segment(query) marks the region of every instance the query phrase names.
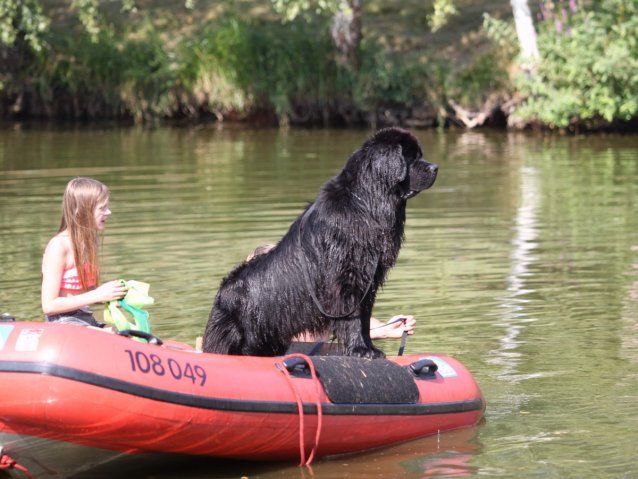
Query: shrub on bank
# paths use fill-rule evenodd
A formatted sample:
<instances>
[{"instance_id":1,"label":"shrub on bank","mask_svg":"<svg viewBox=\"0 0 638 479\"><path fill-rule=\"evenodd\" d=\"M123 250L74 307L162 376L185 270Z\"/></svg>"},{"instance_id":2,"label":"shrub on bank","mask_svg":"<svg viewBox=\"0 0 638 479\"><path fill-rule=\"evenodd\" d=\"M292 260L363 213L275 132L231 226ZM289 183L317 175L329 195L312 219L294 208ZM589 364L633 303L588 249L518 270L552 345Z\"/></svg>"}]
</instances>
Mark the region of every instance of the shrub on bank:
<instances>
[{"instance_id":1,"label":"shrub on bank","mask_svg":"<svg viewBox=\"0 0 638 479\"><path fill-rule=\"evenodd\" d=\"M333 108L351 80L346 72L335 63L327 31L316 25L299 22L284 24L277 22L246 22L233 18L205 28L183 44L180 49L183 55L183 70L195 95L205 99L208 107L219 115L234 111L240 115L248 115L254 111L271 110L283 121L314 120L326 108Z\"/></svg>"},{"instance_id":2,"label":"shrub on bank","mask_svg":"<svg viewBox=\"0 0 638 479\"><path fill-rule=\"evenodd\" d=\"M281 24L276 18L246 20L231 16L207 23L201 30L176 33L167 28L164 32L144 18L126 18L124 29L105 24L93 29L78 28L78 21L68 20L68 28L23 30L43 16L36 0L28 0L33 7L12 23L11 37L1 36L0 51L0 117L90 118L118 118L146 122L164 118L261 118L280 123L337 125L390 123L424 126L454 122L480 124L505 101L513 90L508 73L517 43L511 22L490 20L485 22L487 37L498 40L488 49L473 35L473 53L461 62L423 60L427 51L391 51L388 41L365 35L361 48L358 71L340 64L333 48L327 17L312 16ZM638 59L638 7L633 0L602 0L585 12L578 1L543 2L543 21L538 24L541 61L531 76L520 75L517 85L527 101L514 112L532 122L563 128L575 124L588 126L636 119L638 111ZM15 0L0 0L5 5L18 5Z\"/></svg>"},{"instance_id":3,"label":"shrub on bank","mask_svg":"<svg viewBox=\"0 0 638 479\"><path fill-rule=\"evenodd\" d=\"M199 117L212 114L217 118L244 118L262 112L270 112L281 123L318 124L360 124L369 120L369 112L387 105L399 106L406 111L414 104L424 103L429 89L435 90L424 65L405 57L394 55L369 41L363 48L361 70L356 72L338 63L326 24L319 19L315 23L299 20L283 24L277 21L246 21L228 17L169 44L149 21L138 26L135 33L116 32L111 28L102 28L90 34L84 30L48 33L37 56L18 41L11 50L22 52L23 67L10 72L5 82L10 88L0 88L4 110L1 115L74 119L131 118L141 123L159 118Z\"/></svg>"},{"instance_id":4,"label":"shrub on bank","mask_svg":"<svg viewBox=\"0 0 638 479\"><path fill-rule=\"evenodd\" d=\"M115 35L112 30L102 30L92 36L83 31L69 33L51 33L36 56L18 43L12 49L22 51L23 65L21 69L14 69L8 72L9 80L5 82L6 88L0 90L4 107L3 117L10 113L17 117L63 118L72 119L134 118L141 121L154 117L172 115L174 108L174 93L178 78L169 53L153 28L148 28L144 35L138 38Z\"/></svg>"},{"instance_id":5,"label":"shrub on bank","mask_svg":"<svg viewBox=\"0 0 638 479\"><path fill-rule=\"evenodd\" d=\"M604 0L593 4L589 10L578 7L577 2L557 2L545 4L541 12L539 44L542 59L533 75L521 75L518 86L528 97L526 104L517 111L518 115L552 126L562 128L580 124L593 128L603 123L609 124L617 120L629 121L638 116L638 7L635 0Z\"/></svg>"}]
</instances>

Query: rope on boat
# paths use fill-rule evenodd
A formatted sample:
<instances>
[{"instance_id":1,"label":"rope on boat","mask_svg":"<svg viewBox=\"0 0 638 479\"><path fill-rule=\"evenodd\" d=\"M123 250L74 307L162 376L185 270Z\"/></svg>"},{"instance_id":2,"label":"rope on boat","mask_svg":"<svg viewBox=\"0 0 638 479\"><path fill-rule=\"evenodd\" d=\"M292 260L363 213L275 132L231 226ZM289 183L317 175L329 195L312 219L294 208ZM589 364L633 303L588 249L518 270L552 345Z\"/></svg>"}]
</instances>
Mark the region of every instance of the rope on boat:
<instances>
[{"instance_id":1,"label":"rope on boat","mask_svg":"<svg viewBox=\"0 0 638 479\"><path fill-rule=\"evenodd\" d=\"M19 464L12 458L6 454L2 454L0 457L0 470L13 469L19 470L24 473L24 475L31 479L34 479L30 472L27 468Z\"/></svg>"},{"instance_id":2,"label":"rope on boat","mask_svg":"<svg viewBox=\"0 0 638 479\"><path fill-rule=\"evenodd\" d=\"M309 467L314 458L316 452L318 448L322 426L322 418L321 395L322 387L317 375L314 365L308 356L296 353L288 355L283 358L279 368L284 374L296 400L299 415L300 461L300 466L305 466ZM304 428L304 418L303 403L299 392L295 386L289 371L283 363L283 361L295 358L303 360L310 371L312 380L316 388L316 394L315 401L317 413L317 427L314 442L310 453L307 459L305 453Z\"/></svg>"}]
</instances>

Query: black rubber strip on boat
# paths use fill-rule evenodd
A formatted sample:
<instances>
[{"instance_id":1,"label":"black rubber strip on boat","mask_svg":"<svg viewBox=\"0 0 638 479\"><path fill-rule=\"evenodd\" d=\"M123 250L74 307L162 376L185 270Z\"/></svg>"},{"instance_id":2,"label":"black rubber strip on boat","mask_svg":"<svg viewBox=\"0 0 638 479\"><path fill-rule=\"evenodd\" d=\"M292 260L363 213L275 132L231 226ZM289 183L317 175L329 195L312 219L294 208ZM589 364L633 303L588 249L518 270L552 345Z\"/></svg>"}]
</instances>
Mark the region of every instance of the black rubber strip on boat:
<instances>
[{"instance_id":1,"label":"black rubber strip on boat","mask_svg":"<svg viewBox=\"0 0 638 479\"><path fill-rule=\"evenodd\" d=\"M189 394L142 385L73 368L48 363L21 361L0 361L0 373L17 373L40 374L70 380L161 402L210 410L263 413L297 414L297 402L245 400L212 397ZM449 414L480 410L483 408L483 402L480 398L471 400L435 403L397 404L322 404L322 413L326 415L337 415L366 416L370 415L411 416ZM304 404L304 413L311 414L317 413L315 404Z\"/></svg>"}]
</instances>

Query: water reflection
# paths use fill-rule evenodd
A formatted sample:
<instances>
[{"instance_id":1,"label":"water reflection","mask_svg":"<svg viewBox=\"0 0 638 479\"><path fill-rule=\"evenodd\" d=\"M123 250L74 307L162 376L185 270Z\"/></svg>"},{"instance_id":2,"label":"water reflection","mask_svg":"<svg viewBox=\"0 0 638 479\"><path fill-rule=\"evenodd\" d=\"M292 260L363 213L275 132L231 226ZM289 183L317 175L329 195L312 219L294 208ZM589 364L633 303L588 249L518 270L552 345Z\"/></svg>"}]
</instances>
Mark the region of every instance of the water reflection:
<instances>
[{"instance_id":1,"label":"water reflection","mask_svg":"<svg viewBox=\"0 0 638 479\"><path fill-rule=\"evenodd\" d=\"M538 235L537 218L540 199L539 179L537 169L533 167L521 167L520 172L520 179L521 203L516 212L514 227L514 237L512 241L512 251L510 255L510 271L507 277L507 295L502 300L503 315L500 319L498 326L504 329L504 334L499 341L500 345L498 349L492 350L488 362L502 368L498 378L513 382L540 376L541 373L521 374L518 370L521 354L517 349L523 341L519 337L528 323L536 320L527 310L526 306L530 300L526 297L536 290L526 287L526 278L531 274L530 267L534 260L534 251L537 246L536 242Z\"/></svg>"},{"instance_id":2,"label":"water reflection","mask_svg":"<svg viewBox=\"0 0 638 479\"><path fill-rule=\"evenodd\" d=\"M455 478L472 477L478 472L478 468L472 464L472 459L481 449L476 440L477 428L467 428L418 440L388 448L366 453L331 457L315 462L308 468L301 468L292 464L270 463L251 463L243 461L224 461L202 458L191 458L164 456L149 458L141 458L136 461L124 458L113 464L108 464L90 472L77 475L73 479L109 479L115 475L140 479L169 479L179 477L187 477L191 479L219 479L233 477L258 477L262 479L270 479L280 477L305 479L315 477L323 479L339 479L347 477L422 479L441 477Z\"/></svg>"},{"instance_id":3,"label":"water reflection","mask_svg":"<svg viewBox=\"0 0 638 479\"><path fill-rule=\"evenodd\" d=\"M634 256L634 259L626 273L629 280L626 290L625 298L624 299L621 314L623 326L621 335L622 341L621 350L621 354L634 363L638 365L638 245L632 245L630 249ZM638 372L635 373L638 377Z\"/></svg>"}]
</instances>

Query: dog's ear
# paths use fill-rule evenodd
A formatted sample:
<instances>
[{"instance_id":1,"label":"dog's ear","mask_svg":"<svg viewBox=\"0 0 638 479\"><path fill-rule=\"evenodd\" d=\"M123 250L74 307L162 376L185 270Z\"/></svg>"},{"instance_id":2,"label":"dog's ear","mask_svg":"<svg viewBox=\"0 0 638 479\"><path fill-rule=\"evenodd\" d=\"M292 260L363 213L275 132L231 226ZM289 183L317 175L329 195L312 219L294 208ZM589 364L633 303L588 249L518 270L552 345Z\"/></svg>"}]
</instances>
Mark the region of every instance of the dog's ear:
<instances>
[{"instance_id":1,"label":"dog's ear","mask_svg":"<svg viewBox=\"0 0 638 479\"><path fill-rule=\"evenodd\" d=\"M413 163L423 158L423 155L421 147L417 139L413 135L406 133L403 137L401 143L403 155L407 165L409 166Z\"/></svg>"},{"instance_id":2,"label":"dog's ear","mask_svg":"<svg viewBox=\"0 0 638 479\"><path fill-rule=\"evenodd\" d=\"M408 167L403 152L403 148L399 143L381 145L370 149L371 165L374 172L381 178L388 182L390 186L395 185L404 181L408 173Z\"/></svg>"}]
</instances>

